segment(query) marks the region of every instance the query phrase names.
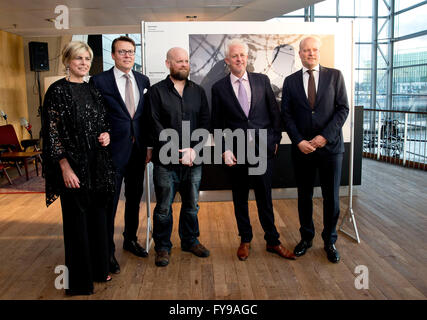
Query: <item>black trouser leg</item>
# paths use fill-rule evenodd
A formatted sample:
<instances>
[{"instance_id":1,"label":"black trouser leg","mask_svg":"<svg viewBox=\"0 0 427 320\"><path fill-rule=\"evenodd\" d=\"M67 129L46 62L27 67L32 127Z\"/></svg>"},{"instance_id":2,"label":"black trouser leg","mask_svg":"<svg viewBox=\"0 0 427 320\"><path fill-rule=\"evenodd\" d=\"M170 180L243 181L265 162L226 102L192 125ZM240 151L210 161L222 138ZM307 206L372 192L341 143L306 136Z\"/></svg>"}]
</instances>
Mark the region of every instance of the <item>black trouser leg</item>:
<instances>
[{"instance_id":1,"label":"black trouser leg","mask_svg":"<svg viewBox=\"0 0 427 320\"><path fill-rule=\"evenodd\" d=\"M124 217L125 223L123 235L125 240L132 241L137 241L137 232L139 224L139 216L140 204L144 188L145 157L145 154L143 154L134 146L131 157L127 165L124 177L125 191L125 208Z\"/></svg>"},{"instance_id":2,"label":"black trouser leg","mask_svg":"<svg viewBox=\"0 0 427 320\"><path fill-rule=\"evenodd\" d=\"M280 236L275 226L274 219L274 213L273 209L271 188L272 180L273 161L271 158L267 163L267 168L266 172L262 175L258 175L250 176L255 195L257 206L259 219L262 227L265 233L264 237L268 245L276 246L280 244L279 237Z\"/></svg>"},{"instance_id":3,"label":"black trouser leg","mask_svg":"<svg viewBox=\"0 0 427 320\"><path fill-rule=\"evenodd\" d=\"M324 229L322 233L322 237L325 244L334 244L337 239L337 234L336 227L339 217L340 211L339 190L341 179L341 174L343 154L335 154L322 157L320 162L319 173L323 199L323 219Z\"/></svg>"},{"instance_id":4,"label":"black trouser leg","mask_svg":"<svg viewBox=\"0 0 427 320\"><path fill-rule=\"evenodd\" d=\"M228 169L230 173L232 181L232 193L234 209L237 225L239 231L239 235L241 238L241 242L250 242L253 237L252 229L250 221L248 207L249 185L248 168L244 165L237 165Z\"/></svg>"},{"instance_id":5,"label":"black trouser leg","mask_svg":"<svg viewBox=\"0 0 427 320\"><path fill-rule=\"evenodd\" d=\"M102 202L96 200L97 196L80 191L74 190L62 192L60 197L61 201L63 220L65 255L65 263L69 272L69 290L76 292L86 292L88 293L93 291L93 280L101 281L107 277L108 273L108 244L106 243L107 235L105 215L104 207L99 206Z\"/></svg>"},{"instance_id":6,"label":"black trouser leg","mask_svg":"<svg viewBox=\"0 0 427 320\"><path fill-rule=\"evenodd\" d=\"M312 215L313 217L313 191L316 174L316 162L313 153L305 155L298 150L292 150L292 156L293 160L295 177L298 191L298 210L300 225L300 229L301 239L309 241L313 239L315 234L315 230Z\"/></svg>"}]
</instances>

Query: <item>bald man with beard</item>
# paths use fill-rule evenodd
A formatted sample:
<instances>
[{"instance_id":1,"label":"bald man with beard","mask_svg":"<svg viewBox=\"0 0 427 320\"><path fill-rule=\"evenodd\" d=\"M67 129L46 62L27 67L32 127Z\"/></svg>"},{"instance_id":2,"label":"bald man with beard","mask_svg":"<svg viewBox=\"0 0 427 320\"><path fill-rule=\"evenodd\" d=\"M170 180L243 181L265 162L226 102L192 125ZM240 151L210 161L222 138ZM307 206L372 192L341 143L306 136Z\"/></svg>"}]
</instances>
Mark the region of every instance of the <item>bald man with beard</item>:
<instances>
[{"instance_id":1,"label":"bald man with beard","mask_svg":"<svg viewBox=\"0 0 427 320\"><path fill-rule=\"evenodd\" d=\"M188 121L190 125L190 134L197 129L210 129L210 115L207 98L203 88L188 79L190 70L188 53L184 49L176 47L167 51L166 64L171 73L164 80L152 86L148 93L148 97L152 126L153 155L154 171L153 177L157 202L153 216L153 236L156 254L155 263L158 267L168 266L172 247L170 240L173 222L172 205L176 192L180 193L182 202L179 220L179 234L181 241L181 250L190 252L199 257L208 257L210 253L199 241L198 206L199 189L202 175L202 166L193 163L197 154L192 148L201 141L192 141L190 146L183 145L182 133L183 121ZM160 141L160 135L163 129L174 129L179 137L179 141L171 143L178 143L179 145L174 152L178 152L179 163L170 163L166 160L173 158L163 159L159 154L161 149L170 141Z\"/></svg>"}]
</instances>

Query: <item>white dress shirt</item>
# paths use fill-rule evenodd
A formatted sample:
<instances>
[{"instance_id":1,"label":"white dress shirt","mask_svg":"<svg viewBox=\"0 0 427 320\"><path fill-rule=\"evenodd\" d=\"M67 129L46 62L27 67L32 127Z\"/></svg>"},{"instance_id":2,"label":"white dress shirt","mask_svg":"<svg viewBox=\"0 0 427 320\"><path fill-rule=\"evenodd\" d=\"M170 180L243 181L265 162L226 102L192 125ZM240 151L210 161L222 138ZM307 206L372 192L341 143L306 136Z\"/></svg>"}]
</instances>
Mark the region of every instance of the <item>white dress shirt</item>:
<instances>
[{"instance_id":1,"label":"white dress shirt","mask_svg":"<svg viewBox=\"0 0 427 320\"><path fill-rule=\"evenodd\" d=\"M251 106L251 91L250 84L248 78L248 77L246 70L244 74L242 77L243 80L242 83L243 84L247 94L249 106ZM230 78L233 89L236 96L238 99L239 83L239 78L234 75L231 72L230 74Z\"/></svg>"},{"instance_id":2,"label":"white dress shirt","mask_svg":"<svg viewBox=\"0 0 427 320\"><path fill-rule=\"evenodd\" d=\"M117 86L123 101L126 101L125 97L126 87L126 79L125 74L124 72L120 70L115 66L113 70ZM136 111L139 103L140 95L136 80L132 71L129 72L129 73L132 84L134 94L135 108L135 113Z\"/></svg>"},{"instance_id":3,"label":"white dress shirt","mask_svg":"<svg viewBox=\"0 0 427 320\"><path fill-rule=\"evenodd\" d=\"M303 74L303 81L304 89L307 97L308 99L308 89L309 73L307 72L309 69L303 66L302 70ZM315 83L316 90L316 94L318 90L319 74L319 65L318 65L312 69L314 70L313 74Z\"/></svg>"}]
</instances>

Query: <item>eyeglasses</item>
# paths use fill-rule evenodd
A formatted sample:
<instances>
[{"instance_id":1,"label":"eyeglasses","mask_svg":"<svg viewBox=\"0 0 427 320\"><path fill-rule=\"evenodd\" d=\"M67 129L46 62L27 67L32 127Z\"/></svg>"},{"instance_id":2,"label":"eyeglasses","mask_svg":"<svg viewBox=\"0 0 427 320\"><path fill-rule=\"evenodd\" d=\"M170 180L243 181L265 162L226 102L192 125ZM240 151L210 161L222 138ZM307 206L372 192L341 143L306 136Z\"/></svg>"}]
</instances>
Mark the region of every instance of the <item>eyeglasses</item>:
<instances>
[{"instance_id":1,"label":"eyeglasses","mask_svg":"<svg viewBox=\"0 0 427 320\"><path fill-rule=\"evenodd\" d=\"M130 50L119 50L117 51L119 55L124 56L127 54L130 56L134 56L135 52L136 51Z\"/></svg>"}]
</instances>

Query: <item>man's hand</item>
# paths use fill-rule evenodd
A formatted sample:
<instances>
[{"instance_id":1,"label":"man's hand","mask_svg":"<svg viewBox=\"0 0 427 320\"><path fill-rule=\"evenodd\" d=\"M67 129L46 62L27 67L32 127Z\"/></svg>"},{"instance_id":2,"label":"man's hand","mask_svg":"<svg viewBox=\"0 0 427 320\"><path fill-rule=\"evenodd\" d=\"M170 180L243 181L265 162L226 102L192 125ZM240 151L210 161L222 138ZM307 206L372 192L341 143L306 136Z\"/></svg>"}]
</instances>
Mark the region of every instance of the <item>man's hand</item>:
<instances>
[{"instance_id":1,"label":"man's hand","mask_svg":"<svg viewBox=\"0 0 427 320\"><path fill-rule=\"evenodd\" d=\"M235 165L237 162L237 161L232 151L228 150L223 153L223 158L226 165L230 167Z\"/></svg>"},{"instance_id":2,"label":"man's hand","mask_svg":"<svg viewBox=\"0 0 427 320\"><path fill-rule=\"evenodd\" d=\"M301 152L305 153L303 154L308 154L315 151L317 149L311 145L311 143L306 140L303 140L297 145Z\"/></svg>"},{"instance_id":3,"label":"man's hand","mask_svg":"<svg viewBox=\"0 0 427 320\"><path fill-rule=\"evenodd\" d=\"M108 132L103 132L103 134L102 132L98 138L98 140L103 147L108 146L110 142L110 136Z\"/></svg>"},{"instance_id":4,"label":"man's hand","mask_svg":"<svg viewBox=\"0 0 427 320\"><path fill-rule=\"evenodd\" d=\"M191 148L183 148L185 149L181 149L178 151L183 153L183 154L182 158L179 160L181 164L188 166L193 166L193 162L196 157L196 152Z\"/></svg>"},{"instance_id":5,"label":"man's hand","mask_svg":"<svg viewBox=\"0 0 427 320\"><path fill-rule=\"evenodd\" d=\"M327 142L327 141L323 136L319 135L317 135L317 136L308 142L315 148L321 148L325 146Z\"/></svg>"}]
</instances>

